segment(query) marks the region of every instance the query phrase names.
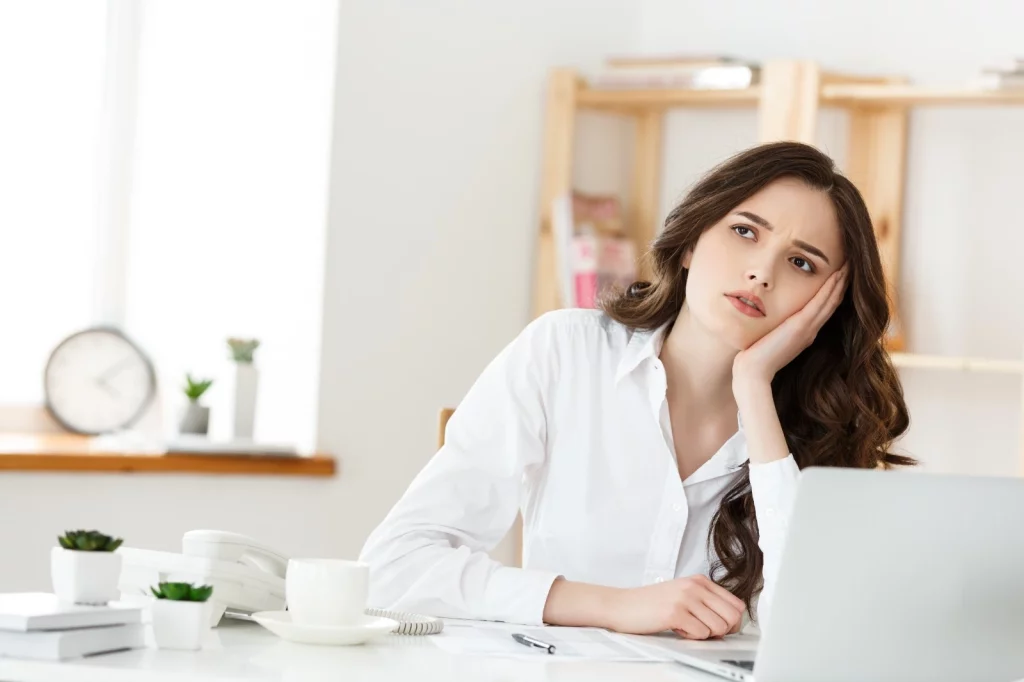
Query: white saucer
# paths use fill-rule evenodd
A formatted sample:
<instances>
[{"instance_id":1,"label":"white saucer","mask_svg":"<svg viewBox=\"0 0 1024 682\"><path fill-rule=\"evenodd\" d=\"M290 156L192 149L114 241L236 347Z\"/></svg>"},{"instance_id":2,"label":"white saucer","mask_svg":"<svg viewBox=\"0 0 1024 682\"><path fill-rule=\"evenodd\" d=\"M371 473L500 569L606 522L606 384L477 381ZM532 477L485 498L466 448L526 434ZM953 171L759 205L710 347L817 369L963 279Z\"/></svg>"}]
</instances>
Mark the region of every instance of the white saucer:
<instances>
[{"instance_id":1,"label":"white saucer","mask_svg":"<svg viewBox=\"0 0 1024 682\"><path fill-rule=\"evenodd\" d=\"M364 620L358 624L338 626L313 625L292 623L290 611L263 611L252 614L253 620L285 640L310 644L333 645L357 645L390 633L399 625L395 620L379 617L364 616Z\"/></svg>"}]
</instances>

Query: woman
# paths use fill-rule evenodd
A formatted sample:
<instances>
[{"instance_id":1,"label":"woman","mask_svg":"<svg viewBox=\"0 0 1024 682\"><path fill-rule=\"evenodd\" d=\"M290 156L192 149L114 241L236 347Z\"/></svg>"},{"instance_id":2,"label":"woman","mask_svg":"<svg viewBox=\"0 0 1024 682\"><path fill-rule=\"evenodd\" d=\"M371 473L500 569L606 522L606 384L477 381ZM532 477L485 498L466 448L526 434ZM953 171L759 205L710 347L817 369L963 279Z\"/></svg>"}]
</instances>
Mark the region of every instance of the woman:
<instances>
[{"instance_id":1,"label":"woman","mask_svg":"<svg viewBox=\"0 0 1024 682\"><path fill-rule=\"evenodd\" d=\"M786 142L763 145L738 154L703 177L669 216L652 249L653 283L636 283L601 309L554 311L535 320L484 370L448 424L445 443L367 542L361 558L371 564L372 605L449 617L600 627L639 635L673 629L686 638L703 639L739 631L745 612L762 624L768 617L787 520L801 466L887 467L914 463L887 450L909 423L900 383L882 344L889 320L883 273L869 214L859 193L826 155L807 145ZM524 519L523 568L504 567L486 555L505 535L520 508Z\"/></svg>"}]
</instances>

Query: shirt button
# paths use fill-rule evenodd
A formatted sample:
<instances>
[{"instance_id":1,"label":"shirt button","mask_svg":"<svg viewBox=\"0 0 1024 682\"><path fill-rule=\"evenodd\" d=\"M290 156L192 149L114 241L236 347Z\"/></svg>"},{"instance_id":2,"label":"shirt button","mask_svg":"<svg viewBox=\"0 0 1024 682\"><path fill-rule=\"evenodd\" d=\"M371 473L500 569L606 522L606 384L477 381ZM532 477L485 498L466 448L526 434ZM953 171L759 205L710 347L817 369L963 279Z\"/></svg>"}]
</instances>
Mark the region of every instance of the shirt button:
<instances>
[{"instance_id":1,"label":"shirt button","mask_svg":"<svg viewBox=\"0 0 1024 682\"><path fill-rule=\"evenodd\" d=\"M681 511L681 505L678 503L674 503L676 504L673 504L672 508L674 512L677 512Z\"/></svg>"},{"instance_id":2,"label":"shirt button","mask_svg":"<svg viewBox=\"0 0 1024 682\"><path fill-rule=\"evenodd\" d=\"M660 577L655 578L655 583L660 583L664 582L664 578L659 576Z\"/></svg>"}]
</instances>

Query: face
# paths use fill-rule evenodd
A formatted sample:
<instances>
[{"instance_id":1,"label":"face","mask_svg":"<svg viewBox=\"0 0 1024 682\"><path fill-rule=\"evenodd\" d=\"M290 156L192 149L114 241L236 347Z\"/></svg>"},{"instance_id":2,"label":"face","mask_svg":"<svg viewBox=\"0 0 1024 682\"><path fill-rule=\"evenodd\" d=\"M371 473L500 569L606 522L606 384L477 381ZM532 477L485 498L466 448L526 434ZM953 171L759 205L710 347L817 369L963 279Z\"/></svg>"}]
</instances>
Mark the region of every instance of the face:
<instances>
[{"instance_id":1,"label":"face","mask_svg":"<svg viewBox=\"0 0 1024 682\"><path fill-rule=\"evenodd\" d=\"M809 187L799 179L783 178L772 183L733 209L726 217L704 232L692 252L683 259L689 270L684 304L696 320L724 342L738 350L746 349L808 303L832 273L841 268L845 262L840 231L832 202L824 192ZM754 303L755 308L741 302L740 297Z\"/></svg>"}]
</instances>

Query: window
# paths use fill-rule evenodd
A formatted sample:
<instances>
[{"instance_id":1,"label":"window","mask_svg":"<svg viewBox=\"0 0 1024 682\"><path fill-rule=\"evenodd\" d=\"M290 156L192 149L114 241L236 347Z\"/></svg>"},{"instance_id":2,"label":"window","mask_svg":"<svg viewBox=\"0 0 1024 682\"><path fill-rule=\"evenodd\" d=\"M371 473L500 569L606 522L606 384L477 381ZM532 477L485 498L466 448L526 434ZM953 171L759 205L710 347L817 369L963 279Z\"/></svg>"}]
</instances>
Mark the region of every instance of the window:
<instances>
[{"instance_id":1,"label":"window","mask_svg":"<svg viewBox=\"0 0 1024 682\"><path fill-rule=\"evenodd\" d=\"M102 3L73 0L47 0L43 2L0 2L0 83L4 84L4 104L0 109L0 283L3 339L0 343L0 406L42 403L42 371L50 350L67 334L88 324L93 318L94 251L97 243L97 168L106 45L106 6Z\"/></svg>"},{"instance_id":2,"label":"window","mask_svg":"<svg viewBox=\"0 0 1024 682\"><path fill-rule=\"evenodd\" d=\"M105 240L79 231L61 266L83 270L76 287L62 274L52 285L56 299L69 287L74 297L42 316L45 302L24 286L26 311L51 320L50 336L24 339L36 358L7 398L40 400L40 378L46 353L65 331L109 316L145 349L157 366L164 428L173 428L183 398L179 390L186 372L215 378L209 396L212 435L228 435L230 366L225 339L229 336L252 336L262 340L256 357L261 373L256 422L257 438L311 445L315 430L336 26L336 1L166 0L111 1L110 53L122 62L108 65L107 72L115 81L110 116L120 116L131 139L111 139L109 187L83 189L78 175L67 181L88 202L96 192L112 207L99 228ZM60 239L40 236L38 248L26 258L25 270L41 267ZM76 61L68 46L55 37L47 50ZM101 265L92 284L98 303L90 308L87 291L93 262ZM80 129L82 105L62 113ZM98 259L83 258L96 243L105 244ZM42 139L52 133L46 125L36 124ZM81 145L80 131L66 133Z\"/></svg>"}]
</instances>

